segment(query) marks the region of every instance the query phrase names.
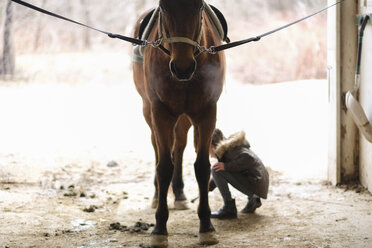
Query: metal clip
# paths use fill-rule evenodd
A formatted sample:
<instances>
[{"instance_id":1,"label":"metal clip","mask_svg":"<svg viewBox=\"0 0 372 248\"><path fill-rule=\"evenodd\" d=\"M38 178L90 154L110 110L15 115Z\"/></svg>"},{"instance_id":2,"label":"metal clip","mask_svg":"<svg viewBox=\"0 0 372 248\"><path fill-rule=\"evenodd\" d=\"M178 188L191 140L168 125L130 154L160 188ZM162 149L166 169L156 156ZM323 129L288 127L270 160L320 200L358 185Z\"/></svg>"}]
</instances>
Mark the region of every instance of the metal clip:
<instances>
[{"instance_id":1,"label":"metal clip","mask_svg":"<svg viewBox=\"0 0 372 248\"><path fill-rule=\"evenodd\" d=\"M197 47L200 53L208 52L208 49L204 46L198 45Z\"/></svg>"},{"instance_id":2,"label":"metal clip","mask_svg":"<svg viewBox=\"0 0 372 248\"><path fill-rule=\"evenodd\" d=\"M211 46L208 50L207 52L211 54L216 54L215 46Z\"/></svg>"},{"instance_id":3,"label":"metal clip","mask_svg":"<svg viewBox=\"0 0 372 248\"><path fill-rule=\"evenodd\" d=\"M215 47L216 46L212 46L208 48L207 48L204 46L202 46L198 45L197 47L200 52L201 53L208 52L206 53L212 54L216 54Z\"/></svg>"},{"instance_id":4,"label":"metal clip","mask_svg":"<svg viewBox=\"0 0 372 248\"><path fill-rule=\"evenodd\" d=\"M143 42L142 47L146 47L146 46L150 45L155 48L157 48L163 43L163 39L159 39L155 41L150 41L146 40Z\"/></svg>"}]
</instances>

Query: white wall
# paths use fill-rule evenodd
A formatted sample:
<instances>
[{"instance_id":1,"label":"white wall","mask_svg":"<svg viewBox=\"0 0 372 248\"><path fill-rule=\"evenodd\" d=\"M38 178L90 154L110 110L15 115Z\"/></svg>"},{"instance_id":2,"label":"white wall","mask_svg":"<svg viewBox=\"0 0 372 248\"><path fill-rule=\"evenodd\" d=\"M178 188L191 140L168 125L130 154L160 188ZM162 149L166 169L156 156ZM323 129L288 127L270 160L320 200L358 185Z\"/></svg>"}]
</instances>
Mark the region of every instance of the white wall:
<instances>
[{"instance_id":1,"label":"white wall","mask_svg":"<svg viewBox=\"0 0 372 248\"><path fill-rule=\"evenodd\" d=\"M363 53L362 57L361 78L360 101L365 111L367 116L371 123L372 123L372 59L372 26L370 23L366 28L364 35L363 44ZM372 143L369 143L361 134L360 141L360 180L363 186L367 187L370 192L372 192ZM365 13L372 14L372 0L360 0L360 13L367 14Z\"/></svg>"}]
</instances>

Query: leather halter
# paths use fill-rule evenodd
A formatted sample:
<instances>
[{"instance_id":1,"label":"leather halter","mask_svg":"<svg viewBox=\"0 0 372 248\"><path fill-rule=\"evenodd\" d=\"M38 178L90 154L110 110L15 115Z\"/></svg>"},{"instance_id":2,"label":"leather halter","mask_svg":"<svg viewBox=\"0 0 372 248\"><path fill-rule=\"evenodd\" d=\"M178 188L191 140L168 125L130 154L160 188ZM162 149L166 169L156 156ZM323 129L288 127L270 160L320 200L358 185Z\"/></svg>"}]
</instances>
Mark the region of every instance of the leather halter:
<instances>
[{"instance_id":1,"label":"leather halter","mask_svg":"<svg viewBox=\"0 0 372 248\"><path fill-rule=\"evenodd\" d=\"M204 1L203 0L202 6L200 10L201 14L200 23L200 28L196 41L193 40L187 37L166 37L163 32L162 17L162 12L161 7L159 7L154 11L159 13L158 14L158 39L150 44L154 47L159 48L166 54L171 57L171 52L163 46L164 42L169 44L174 43L183 43L188 44L197 48L197 49L194 54L196 58L201 52L205 51L206 48L202 47L200 44L202 36L203 30L202 26L203 16L203 12L206 5Z\"/></svg>"}]
</instances>

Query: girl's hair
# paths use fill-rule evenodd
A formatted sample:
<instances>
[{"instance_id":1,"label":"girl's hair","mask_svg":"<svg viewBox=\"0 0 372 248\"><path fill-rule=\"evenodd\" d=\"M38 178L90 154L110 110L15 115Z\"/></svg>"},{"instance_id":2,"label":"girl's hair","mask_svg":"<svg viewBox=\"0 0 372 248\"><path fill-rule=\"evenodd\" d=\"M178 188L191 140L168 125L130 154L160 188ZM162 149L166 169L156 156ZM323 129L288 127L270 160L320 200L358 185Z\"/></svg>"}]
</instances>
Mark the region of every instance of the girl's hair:
<instances>
[{"instance_id":1,"label":"girl's hair","mask_svg":"<svg viewBox=\"0 0 372 248\"><path fill-rule=\"evenodd\" d=\"M212 137L212 141L211 142L212 146L215 147L224 139L225 139L224 135L223 135L222 131L216 128L213 133Z\"/></svg>"}]
</instances>

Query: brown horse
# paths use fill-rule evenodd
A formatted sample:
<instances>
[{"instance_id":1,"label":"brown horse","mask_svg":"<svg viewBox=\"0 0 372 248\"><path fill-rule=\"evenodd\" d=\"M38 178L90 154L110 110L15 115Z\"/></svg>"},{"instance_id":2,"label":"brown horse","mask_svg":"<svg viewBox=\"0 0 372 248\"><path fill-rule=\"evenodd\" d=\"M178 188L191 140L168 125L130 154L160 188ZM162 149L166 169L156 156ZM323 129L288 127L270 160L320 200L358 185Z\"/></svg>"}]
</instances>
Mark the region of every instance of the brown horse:
<instances>
[{"instance_id":1,"label":"brown horse","mask_svg":"<svg viewBox=\"0 0 372 248\"><path fill-rule=\"evenodd\" d=\"M156 156L156 176L158 184L158 202L156 214L156 224L152 233L151 246L156 247L165 247L168 242L166 225L169 214L167 203L167 193L171 180L183 180L175 177L182 175L182 155L186 142L187 132L192 123L194 129L194 143L197 156L194 166L196 177L199 187L199 199L198 214L200 221L200 244L214 244L218 242L215 234L215 230L210 220L210 211L208 199L208 183L210 176L209 147L216 120L216 105L222 91L225 74L225 58L223 53L214 54L202 53L197 57L197 51L199 46L207 47L221 44L220 38L207 17L204 11L205 4L203 0L159 0L159 12L154 29L148 39L153 41L163 38L162 49L147 47L144 53L143 63L133 62L133 70L135 85L143 101L143 113L152 133L152 142ZM135 29L135 36L138 37L140 22L139 20ZM183 182L180 190L183 196Z\"/></svg>"}]
</instances>

